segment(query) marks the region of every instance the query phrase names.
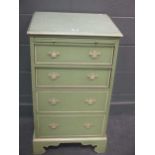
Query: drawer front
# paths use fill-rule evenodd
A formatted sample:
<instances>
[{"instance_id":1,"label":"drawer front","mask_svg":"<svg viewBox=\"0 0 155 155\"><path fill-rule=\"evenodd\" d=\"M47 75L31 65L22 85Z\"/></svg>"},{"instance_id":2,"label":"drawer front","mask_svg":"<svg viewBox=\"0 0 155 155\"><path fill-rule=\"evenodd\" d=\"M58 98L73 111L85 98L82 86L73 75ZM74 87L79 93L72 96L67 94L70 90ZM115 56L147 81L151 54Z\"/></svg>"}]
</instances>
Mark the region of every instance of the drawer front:
<instances>
[{"instance_id":1,"label":"drawer front","mask_svg":"<svg viewBox=\"0 0 155 155\"><path fill-rule=\"evenodd\" d=\"M98 87L109 87L110 76L111 74L111 70L107 69L108 70L98 69L58 69L53 69L39 68L41 69L36 69L36 86L39 87L93 87L91 86Z\"/></svg>"},{"instance_id":2,"label":"drawer front","mask_svg":"<svg viewBox=\"0 0 155 155\"><path fill-rule=\"evenodd\" d=\"M107 101L108 97L108 91L38 91L36 94L37 107L37 111L40 112L48 113L51 112L79 112L77 111L84 112L93 112L98 111L102 112L106 110Z\"/></svg>"},{"instance_id":3,"label":"drawer front","mask_svg":"<svg viewBox=\"0 0 155 155\"><path fill-rule=\"evenodd\" d=\"M113 59L113 55L114 47L110 46L105 47L101 46L90 46L92 45L87 46L83 46L63 45L54 46L46 45L35 45L35 63L38 64L67 64L69 63L74 64L78 63L79 64L93 64L98 63L102 65L112 65Z\"/></svg>"},{"instance_id":4,"label":"drawer front","mask_svg":"<svg viewBox=\"0 0 155 155\"><path fill-rule=\"evenodd\" d=\"M100 136L104 134L104 115L91 115L87 116L77 115L57 115L50 116L44 115L40 115L38 116L37 133L37 137L71 137L90 136Z\"/></svg>"}]
</instances>

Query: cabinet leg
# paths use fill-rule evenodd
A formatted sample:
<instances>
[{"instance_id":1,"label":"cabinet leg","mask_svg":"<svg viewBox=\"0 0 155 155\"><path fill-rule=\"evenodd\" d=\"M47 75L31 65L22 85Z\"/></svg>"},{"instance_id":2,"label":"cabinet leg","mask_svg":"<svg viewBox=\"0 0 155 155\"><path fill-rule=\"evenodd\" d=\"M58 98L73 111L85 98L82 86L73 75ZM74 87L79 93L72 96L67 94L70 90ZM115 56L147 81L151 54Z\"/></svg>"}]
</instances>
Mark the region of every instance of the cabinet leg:
<instances>
[{"instance_id":1,"label":"cabinet leg","mask_svg":"<svg viewBox=\"0 0 155 155\"><path fill-rule=\"evenodd\" d=\"M44 146L40 143L33 143L33 155L42 155L45 151Z\"/></svg>"},{"instance_id":2,"label":"cabinet leg","mask_svg":"<svg viewBox=\"0 0 155 155\"><path fill-rule=\"evenodd\" d=\"M82 143L84 145L91 145L95 147L94 150L95 152L100 153L104 153L106 150L107 141L107 137L106 136L104 137L88 138L46 138L42 139L36 138L34 136L33 141L33 155L43 155L43 153L45 153L46 149L45 151L44 147L53 146L57 146L62 143Z\"/></svg>"},{"instance_id":3,"label":"cabinet leg","mask_svg":"<svg viewBox=\"0 0 155 155\"><path fill-rule=\"evenodd\" d=\"M94 147L94 151L98 153L104 153L106 151L107 143L107 138L105 135L105 137L93 139L89 141L86 141L80 142L84 145L92 145Z\"/></svg>"},{"instance_id":4,"label":"cabinet leg","mask_svg":"<svg viewBox=\"0 0 155 155\"><path fill-rule=\"evenodd\" d=\"M106 150L106 145L102 143L98 143L96 147L94 148L95 152L100 153L104 153Z\"/></svg>"},{"instance_id":5,"label":"cabinet leg","mask_svg":"<svg viewBox=\"0 0 155 155\"><path fill-rule=\"evenodd\" d=\"M100 141L96 142L96 147L95 145L94 151L98 153L104 153L106 151L107 143L107 139L103 140L105 141Z\"/></svg>"}]
</instances>

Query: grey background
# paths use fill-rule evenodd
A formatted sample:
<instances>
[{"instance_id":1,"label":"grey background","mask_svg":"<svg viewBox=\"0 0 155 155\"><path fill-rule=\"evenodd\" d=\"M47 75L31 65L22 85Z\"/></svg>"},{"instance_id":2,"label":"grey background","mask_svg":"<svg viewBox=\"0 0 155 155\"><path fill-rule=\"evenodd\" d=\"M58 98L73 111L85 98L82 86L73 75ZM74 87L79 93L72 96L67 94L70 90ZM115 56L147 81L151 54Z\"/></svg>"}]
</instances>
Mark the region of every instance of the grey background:
<instances>
[{"instance_id":1,"label":"grey background","mask_svg":"<svg viewBox=\"0 0 155 155\"><path fill-rule=\"evenodd\" d=\"M108 145L106 153L104 155L135 155L134 132L134 124L135 126L134 117L134 82L135 72L134 68L135 56L135 31L134 27L135 23L135 17L134 12L135 8L134 4L135 4L134 0L20 0L20 13L19 17L20 27L19 59L20 61L20 104L20 144L19 151L20 155L32 155L32 145L33 125L32 108L31 89L30 66L30 54L28 38L26 34L27 29L31 18L34 11L47 11L66 12L101 13L106 13L110 15L116 24L125 36L121 40L120 44L118 60L113 94L109 120L108 127ZM56 149L50 149L43 155L98 155L93 151L92 147L83 147L80 145L68 144L70 145L62 145Z\"/></svg>"},{"instance_id":2,"label":"grey background","mask_svg":"<svg viewBox=\"0 0 155 155\"><path fill-rule=\"evenodd\" d=\"M32 109L31 89L30 66L30 57L29 42L28 37L26 34L27 29L33 13L35 11L45 11L68 12L72 12L95 13L106 13L110 15L116 24L124 35L124 36L121 40L120 44L118 61L116 73L113 93L112 100L112 104L120 103L124 104L129 103L134 103L134 82L135 72L134 68L135 54L135 31L134 27L135 21L134 8L135 10L134 0L79 0L20 0L20 13L19 18L20 26L19 24L20 30L20 41L19 45L20 69L19 67L20 73L20 108L28 114Z\"/></svg>"}]
</instances>

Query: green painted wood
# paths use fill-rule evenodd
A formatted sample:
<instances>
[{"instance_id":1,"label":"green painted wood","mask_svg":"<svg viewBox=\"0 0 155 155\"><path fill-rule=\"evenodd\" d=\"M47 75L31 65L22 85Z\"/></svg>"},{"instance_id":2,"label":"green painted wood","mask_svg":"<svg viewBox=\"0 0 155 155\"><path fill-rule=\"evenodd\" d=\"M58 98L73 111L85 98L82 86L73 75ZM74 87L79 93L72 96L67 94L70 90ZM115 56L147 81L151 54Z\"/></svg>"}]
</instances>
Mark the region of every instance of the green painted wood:
<instances>
[{"instance_id":1,"label":"green painted wood","mask_svg":"<svg viewBox=\"0 0 155 155\"><path fill-rule=\"evenodd\" d=\"M118 29L113 23L107 15L70 13L46 13L36 12L33 17L28 32L30 36L31 58L32 89L33 97L34 127L33 150L34 154L40 154L44 152L43 147L53 145L51 146L56 146L62 143L81 143L84 145L89 145L96 146L95 151L99 153L105 153L107 141L106 133L112 92L116 67L117 58L118 52L119 40L122 35ZM93 59L88 55L91 50L99 51L102 54ZM95 98L96 102L92 104L83 103L87 98L90 99ZM49 57L49 52L52 52L59 51L59 55L53 58ZM93 73L90 79L87 77ZM55 104L56 100L61 101ZM97 79L93 76L97 74Z\"/></svg>"},{"instance_id":2,"label":"green painted wood","mask_svg":"<svg viewBox=\"0 0 155 155\"><path fill-rule=\"evenodd\" d=\"M40 113L60 113L64 112L68 113L81 112L106 112L106 110L105 110L108 103L107 104L108 96L108 91L101 90L99 91L82 91L84 90L76 91L78 90L74 91L43 91L45 90L36 92L37 107L37 111Z\"/></svg>"},{"instance_id":3,"label":"green painted wood","mask_svg":"<svg viewBox=\"0 0 155 155\"><path fill-rule=\"evenodd\" d=\"M36 46L35 44L35 63L38 64L64 64L69 63L76 64L74 63L90 64L94 64L99 63L103 65L112 65L113 57L113 51L114 51L113 47L109 46L110 47L106 47L106 45L84 45L85 46L79 45L59 45L41 44L42 45L37 44ZM81 56L82 54L82 58Z\"/></svg>"},{"instance_id":4,"label":"green painted wood","mask_svg":"<svg viewBox=\"0 0 155 155\"><path fill-rule=\"evenodd\" d=\"M54 146L58 147L60 145L58 144L65 143L81 143L83 145L91 145L93 146L95 151L98 153L104 153L106 150L107 142L107 138L106 136L102 137L92 137L76 138L78 137L74 138L36 138L34 135L33 140L33 154L36 155L42 155L45 151L44 147L47 146Z\"/></svg>"},{"instance_id":5,"label":"green painted wood","mask_svg":"<svg viewBox=\"0 0 155 155\"><path fill-rule=\"evenodd\" d=\"M95 69L77 69L75 70L74 68L66 69L56 68L58 69L54 69L38 68L40 69L36 69L36 86L39 87L79 87L89 87L94 86L105 87L109 87L109 79L110 81L111 70ZM53 80L52 78L53 75ZM95 79L90 79L93 78Z\"/></svg>"},{"instance_id":6,"label":"green painted wood","mask_svg":"<svg viewBox=\"0 0 155 155\"><path fill-rule=\"evenodd\" d=\"M75 13L66 13L46 12L35 12L33 16L32 20L27 33L30 35L64 35L83 36L112 36L120 37L123 35L122 34L112 21L108 15L104 14L95 14Z\"/></svg>"},{"instance_id":7,"label":"green painted wood","mask_svg":"<svg viewBox=\"0 0 155 155\"><path fill-rule=\"evenodd\" d=\"M37 123L36 125L37 120L36 109L37 108L36 105L36 101L35 92L34 94L36 86L35 85L36 81L35 83L35 73L34 58L35 58L34 53L34 43L33 42L34 38L32 37L30 37L30 52L31 66L31 78L32 92L32 98L33 110L34 116L33 114L34 124L34 133L37 128Z\"/></svg>"},{"instance_id":8,"label":"green painted wood","mask_svg":"<svg viewBox=\"0 0 155 155\"><path fill-rule=\"evenodd\" d=\"M63 115L59 114L61 115L38 115L38 129L36 132L37 137L47 138L48 137L82 137L103 136L105 133L105 129L103 124L104 120L104 115Z\"/></svg>"},{"instance_id":9,"label":"green painted wood","mask_svg":"<svg viewBox=\"0 0 155 155\"><path fill-rule=\"evenodd\" d=\"M107 131L109 116L110 106L112 95L112 94L114 83L115 74L116 70L116 66L118 54L119 40L120 39L118 39L115 45L115 49L113 62L113 66L111 75L110 84L109 96L108 100L107 109L106 108L107 113L105 117L105 123L104 121L105 125L105 127Z\"/></svg>"},{"instance_id":10,"label":"green painted wood","mask_svg":"<svg viewBox=\"0 0 155 155\"><path fill-rule=\"evenodd\" d=\"M98 37L92 36L93 37L83 36L78 36L80 37L74 36L63 36L65 35L59 36L53 35L49 36L45 35L30 35L31 37L33 36L33 41L35 45L38 44L49 44L51 45L58 44L56 45L60 44L58 45L66 44L73 45L77 44L75 45L81 45L79 46L83 45L81 44L86 45L92 46L97 45L95 46L100 45L100 46L107 45L111 45L115 46L115 45L119 38L117 37L108 37L102 36Z\"/></svg>"}]
</instances>

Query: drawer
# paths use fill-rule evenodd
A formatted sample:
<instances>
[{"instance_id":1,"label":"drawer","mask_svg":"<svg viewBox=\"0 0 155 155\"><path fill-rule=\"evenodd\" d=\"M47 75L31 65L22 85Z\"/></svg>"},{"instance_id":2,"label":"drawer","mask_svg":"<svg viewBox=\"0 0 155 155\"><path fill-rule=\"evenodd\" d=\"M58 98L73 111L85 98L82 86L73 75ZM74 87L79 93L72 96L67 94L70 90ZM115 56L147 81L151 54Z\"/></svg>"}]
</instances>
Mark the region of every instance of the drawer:
<instances>
[{"instance_id":1,"label":"drawer","mask_svg":"<svg viewBox=\"0 0 155 155\"><path fill-rule=\"evenodd\" d=\"M40 115L36 117L38 118L37 128L37 137L68 137L93 136L100 136L104 134L104 115L52 115L54 116L48 115Z\"/></svg>"},{"instance_id":2,"label":"drawer","mask_svg":"<svg viewBox=\"0 0 155 155\"><path fill-rule=\"evenodd\" d=\"M87 46L81 45L77 46L69 45L43 45L36 44L35 47L35 63L38 64L89 64L95 64L97 63L101 65L112 65L113 59L113 55L114 47L112 46L96 46L91 45Z\"/></svg>"},{"instance_id":3,"label":"drawer","mask_svg":"<svg viewBox=\"0 0 155 155\"><path fill-rule=\"evenodd\" d=\"M109 83L110 79L111 71L110 69L76 69L72 68L68 69L64 69L58 68L59 69L50 68L52 69L44 68L39 68L37 69L36 70L36 86L39 87L94 87L109 87Z\"/></svg>"},{"instance_id":4,"label":"drawer","mask_svg":"<svg viewBox=\"0 0 155 155\"><path fill-rule=\"evenodd\" d=\"M38 112L48 113L51 112L92 112L101 112L106 111L106 107L108 100L108 91L101 91L97 90L99 91L39 91L36 93L37 109Z\"/></svg>"}]
</instances>

